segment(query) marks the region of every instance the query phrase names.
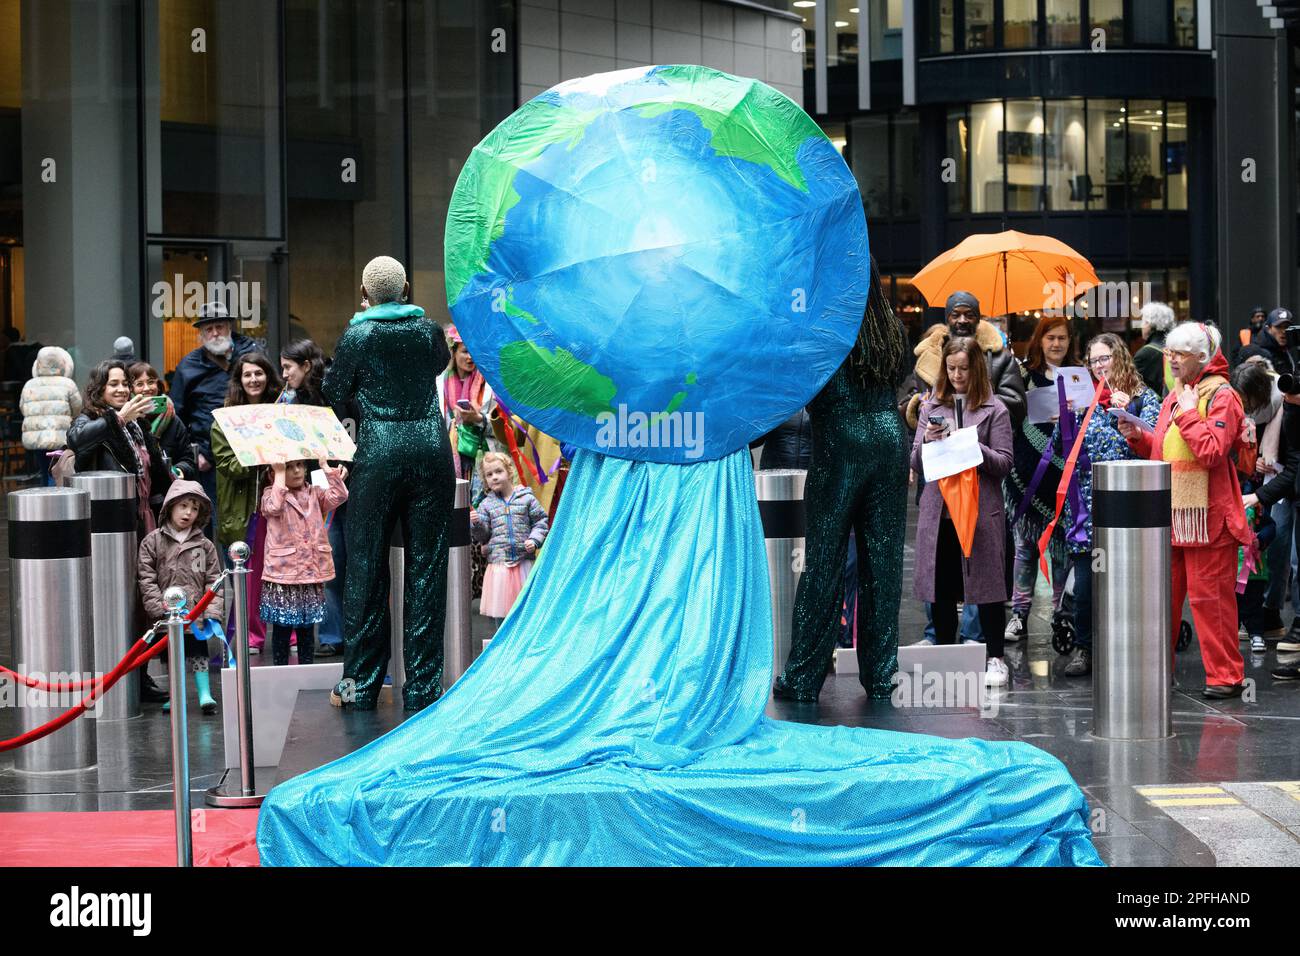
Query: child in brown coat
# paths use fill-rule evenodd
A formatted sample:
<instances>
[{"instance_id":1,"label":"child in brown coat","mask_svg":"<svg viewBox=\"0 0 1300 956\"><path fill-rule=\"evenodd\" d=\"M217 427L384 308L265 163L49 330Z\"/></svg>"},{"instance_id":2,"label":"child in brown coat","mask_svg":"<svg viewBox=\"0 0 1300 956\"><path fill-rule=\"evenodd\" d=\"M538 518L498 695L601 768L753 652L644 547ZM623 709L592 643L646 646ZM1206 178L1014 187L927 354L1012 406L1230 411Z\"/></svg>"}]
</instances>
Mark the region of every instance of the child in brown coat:
<instances>
[{"instance_id":1,"label":"child in brown coat","mask_svg":"<svg viewBox=\"0 0 1300 956\"><path fill-rule=\"evenodd\" d=\"M160 510L160 526L145 537L140 545L138 569L139 586L146 611L151 619L167 617L162 595L169 587L178 586L185 592L189 608L220 578L221 566L216 547L203 535L211 510L211 503L197 481L177 480L171 484ZM184 652L195 682L203 714L214 714L218 706L211 695L208 670L209 658L206 641L198 640L187 623ZM204 617L211 622L220 622L224 616L223 594L219 591L207 608Z\"/></svg>"}]
</instances>

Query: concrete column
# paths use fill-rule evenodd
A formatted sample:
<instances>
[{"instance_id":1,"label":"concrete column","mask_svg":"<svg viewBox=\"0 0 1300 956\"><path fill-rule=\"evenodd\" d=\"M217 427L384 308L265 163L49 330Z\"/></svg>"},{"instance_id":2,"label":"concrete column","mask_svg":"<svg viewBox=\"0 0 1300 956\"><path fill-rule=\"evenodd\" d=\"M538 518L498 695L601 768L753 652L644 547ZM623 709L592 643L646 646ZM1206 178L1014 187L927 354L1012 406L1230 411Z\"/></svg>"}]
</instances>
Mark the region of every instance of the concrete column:
<instances>
[{"instance_id":1,"label":"concrete column","mask_svg":"<svg viewBox=\"0 0 1300 956\"><path fill-rule=\"evenodd\" d=\"M89 366L111 355L113 339L125 333L140 344L140 226L137 183L136 34L135 4L127 0L23 0L21 9L23 207L28 340L70 348L81 382Z\"/></svg>"},{"instance_id":2,"label":"concrete column","mask_svg":"<svg viewBox=\"0 0 1300 956\"><path fill-rule=\"evenodd\" d=\"M1236 341L1237 330L1245 326L1251 305L1296 307L1295 250L1295 151L1290 125L1293 121L1285 33L1271 29L1258 6L1229 0L1215 0L1216 98L1215 143L1217 177L1219 313L1216 317L1227 338ZM1253 181L1243 181L1243 161L1253 160Z\"/></svg>"}]
</instances>

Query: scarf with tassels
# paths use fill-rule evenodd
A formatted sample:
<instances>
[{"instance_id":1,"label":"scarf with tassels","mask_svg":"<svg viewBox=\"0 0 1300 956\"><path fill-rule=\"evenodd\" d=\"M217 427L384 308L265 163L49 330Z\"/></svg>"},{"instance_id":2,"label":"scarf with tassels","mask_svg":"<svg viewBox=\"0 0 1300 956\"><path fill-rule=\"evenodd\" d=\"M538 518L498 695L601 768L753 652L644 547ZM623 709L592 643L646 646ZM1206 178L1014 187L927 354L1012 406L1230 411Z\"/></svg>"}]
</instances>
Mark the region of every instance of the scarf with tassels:
<instances>
[{"instance_id":1,"label":"scarf with tassels","mask_svg":"<svg viewBox=\"0 0 1300 956\"><path fill-rule=\"evenodd\" d=\"M1208 523L1209 470L1198 461L1174 422L1174 411L1162 443L1162 460L1171 463L1172 538L1174 543L1180 545L1205 544L1209 542ZM1206 416L1209 404L1217 390L1229 384L1223 376L1211 375L1203 378L1196 385L1198 399L1197 410L1203 420Z\"/></svg>"}]
</instances>

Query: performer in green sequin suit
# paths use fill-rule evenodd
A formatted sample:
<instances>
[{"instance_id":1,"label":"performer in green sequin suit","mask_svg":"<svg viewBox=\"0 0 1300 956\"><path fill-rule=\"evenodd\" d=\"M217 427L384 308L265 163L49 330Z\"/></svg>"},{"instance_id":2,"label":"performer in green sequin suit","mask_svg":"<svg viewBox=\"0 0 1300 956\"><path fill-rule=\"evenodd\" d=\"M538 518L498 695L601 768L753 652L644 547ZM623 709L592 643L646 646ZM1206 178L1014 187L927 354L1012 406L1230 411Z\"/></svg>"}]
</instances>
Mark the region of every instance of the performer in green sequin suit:
<instances>
[{"instance_id":1,"label":"performer in green sequin suit","mask_svg":"<svg viewBox=\"0 0 1300 956\"><path fill-rule=\"evenodd\" d=\"M855 532L858 582L857 649L860 681L871 698L886 699L891 695L896 656L906 515L908 441L896 401L896 388L902 377L906 338L883 294L873 260L870 295L859 337L848 357L809 406L813 432L813 454L805 489L807 520L805 566L796 594L791 650L782 675L776 681L773 694L780 699L816 701L825 679L841 628L845 566L850 530Z\"/></svg>"},{"instance_id":2,"label":"performer in green sequin suit","mask_svg":"<svg viewBox=\"0 0 1300 956\"><path fill-rule=\"evenodd\" d=\"M438 411L435 378L450 360L443 332L419 307L402 303L409 291L401 264L381 256L368 264L363 275L363 304L374 304L354 317L339 342L322 389L334 405L354 398L360 410L357 457L348 481L350 493L346 538L348 564L345 585L344 679L332 695L333 703L373 710L387 671L390 657L389 542L399 520L406 545L403 654L405 664L404 703L406 710L420 710L441 696L448 548L456 480L447 435Z\"/></svg>"}]
</instances>

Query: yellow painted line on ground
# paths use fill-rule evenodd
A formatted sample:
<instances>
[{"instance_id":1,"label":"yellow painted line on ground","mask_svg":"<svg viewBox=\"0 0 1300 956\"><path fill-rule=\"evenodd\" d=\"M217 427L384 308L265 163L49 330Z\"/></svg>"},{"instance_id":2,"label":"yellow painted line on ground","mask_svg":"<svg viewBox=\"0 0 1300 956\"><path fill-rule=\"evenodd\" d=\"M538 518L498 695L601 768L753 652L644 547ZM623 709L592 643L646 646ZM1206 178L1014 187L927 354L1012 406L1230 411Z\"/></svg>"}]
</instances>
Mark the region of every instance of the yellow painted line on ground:
<instances>
[{"instance_id":1,"label":"yellow painted line on ground","mask_svg":"<svg viewBox=\"0 0 1300 956\"><path fill-rule=\"evenodd\" d=\"M1202 807L1226 805L1240 805L1241 801L1234 797L1228 796L1202 797L1168 798L1154 799L1149 802L1155 807Z\"/></svg>"},{"instance_id":2,"label":"yellow painted line on ground","mask_svg":"<svg viewBox=\"0 0 1300 956\"><path fill-rule=\"evenodd\" d=\"M1224 794L1224 790L1218 786L1168 786L1166 787L1139 787L1138 792L1142 795L1148 797L1177 796L1206 795L1213 794Z\"/></svg>"},{"instance_id":3,"label":"yellow painted line on ground","mask_svg":"<svg viewBox=\"0 0 1300 956\"><path fill-rule=\"evenodd\" d=\"M1277 782L1270 782L1268 785L1279 789L1285 792L1294 793L1300 793L1300 781L1281 781Z\"/></svg>"}]
</instances>

